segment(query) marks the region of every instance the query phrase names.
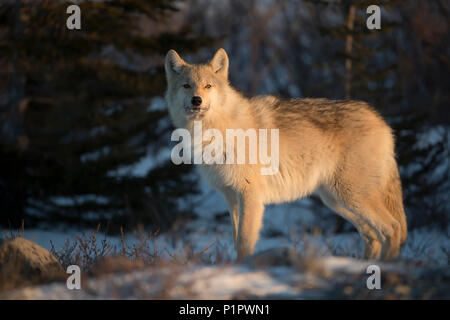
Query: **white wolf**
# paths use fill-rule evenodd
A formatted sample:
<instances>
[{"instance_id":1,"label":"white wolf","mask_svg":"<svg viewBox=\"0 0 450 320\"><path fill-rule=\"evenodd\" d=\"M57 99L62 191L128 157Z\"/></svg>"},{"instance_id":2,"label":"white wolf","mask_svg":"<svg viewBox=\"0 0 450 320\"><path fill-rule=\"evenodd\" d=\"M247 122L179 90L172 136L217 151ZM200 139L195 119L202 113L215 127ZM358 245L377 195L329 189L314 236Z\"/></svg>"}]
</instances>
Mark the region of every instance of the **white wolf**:
<instances>
[{"instance_id":1,"label":"white wolf","mask_svg":"<svg viewBox=\"0 0 450 320\"><path fill-rule=\"evenodd\" d=\"M168 52L165 61L165 68L168 86L165 98L172 121L176 127L192 130L194 121L202 121L202 127L219 130L224 136L227 129L279 129L279 171L273 175L261 175L260 169L264 164L199 164L200 173L210 185L222 193L228 205L231 217L235 246L239 259L252 254L261 229L265 204L291 201L316 193L328 207L352 223L357 229L365 244L364 259L391 259L397 256L407 234L406 218L403 206L401 184L394 152L394 141L391 129L377 112L364 102L347 100L340 101L324 99L283 99L272 96L259 96L248 99L231 87L228 82L228 55L221 48L208 64L187 64L173 49ZM249 147L244 150L249 157Z\"/></svg>"}]
</instances>

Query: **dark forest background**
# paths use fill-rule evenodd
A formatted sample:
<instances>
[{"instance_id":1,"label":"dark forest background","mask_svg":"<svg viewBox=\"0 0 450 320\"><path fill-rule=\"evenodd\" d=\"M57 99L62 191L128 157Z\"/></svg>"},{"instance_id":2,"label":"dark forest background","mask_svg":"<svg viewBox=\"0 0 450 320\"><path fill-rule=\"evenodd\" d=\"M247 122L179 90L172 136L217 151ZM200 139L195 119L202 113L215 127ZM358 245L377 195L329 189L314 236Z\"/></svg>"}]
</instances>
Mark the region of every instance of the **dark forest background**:
<instances>
[{"instance_id":1,"label":"dark forest background","mask_svg":"<svg viewBox=\"0 0 450 320\"><path fill-rule=\"evenodd\" d=\"M142 224L167 230L177 221L194 217L196 211L185 203L200 193L199 180L191 166L174 166L166 156L171 128L162 98L165 88L163 58L171 47L192 62L209 58L220 47L225 47L230 57L230 83L247 94L277 94L288 97L317 97L362 99L373 104L395 129L409 228L431 225L446 229L449 223L450 197L450 114L449 110L450 96L450 2L443 0L376 1L250 0L194 0L190 1L150 0L75 1L81 7L81 30L68 30L66 8L73 2L49 0L0 1L0 226L15 227L24 221L26 226L62 224L91 226L100 223L110 225L112 229L122 226L129 228ZM381 6L381 30L366 29L367 6L372 4ZM338 229L349 228L334 216L328 216L322 206L318 213L335 220ZM146 169L136 171L136 165Z\"/></svg>"}]
</instances>

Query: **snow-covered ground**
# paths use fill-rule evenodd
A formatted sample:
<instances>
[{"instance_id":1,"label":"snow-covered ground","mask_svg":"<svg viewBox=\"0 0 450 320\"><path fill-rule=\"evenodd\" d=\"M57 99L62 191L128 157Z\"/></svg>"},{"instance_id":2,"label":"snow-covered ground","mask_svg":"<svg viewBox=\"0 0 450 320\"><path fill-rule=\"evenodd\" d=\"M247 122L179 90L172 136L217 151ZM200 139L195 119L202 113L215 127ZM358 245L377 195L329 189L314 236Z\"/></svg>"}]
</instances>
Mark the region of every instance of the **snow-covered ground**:
<instances>
[{"instance_id":1,"label":"snow-covered ground","mask_svg":"<svg viewBox=\"0 0 450 320\"><path fill-rule=\"evenodd\" d=\"M66 284L61 282L15 290L2 297L8 299L225 299L409 299L450 298L449 288L450 270L448 266L436 267L425 267L409 262L400 262L384 263L372 261L366 261L343 257L316 257L309 259L299 258L294 249L279 248L264 251L240 264L230 263L211 265L189 263L185 265L179 264L155 266L115 273L108 273L95 277L90 277L82 280L82 288L78 290L68 290ZM374 272L367 267L377 265L380 271L380 289L369 289L368 283L374 283L370 278Z\"/></svg>"},{"instance_id":2,"label":"snow-covered ground","mask_svg":"<svg viewBox=\"0 0 450 320\"><path fill-rule=\"evenodd\" d=\"M280 299L337 298L378 298L366 288L366 266L376 263L384 273L394 272L399 282L394 284L385 279L387 290L396 297L417 298L427 298L427 292L440 292L439 297L450 296L448 267L450 244L449 230L444 231L421 229L411 230L398 260L389 264L359 260L363 247L362 241L356 232L334 234L324 225L323 229L316 232L306 231L307 227L319 225L313 207L309 210L308 203L268 207L265 214L264 225L256 250L257 255L269 252L269 263L256 264L248 263L238 264L234 262L235 257L229 220L223 201L217 194L207 194L198 219L188 222L179 231L160 234L150 241L148 249L169 260L198 253L204 258L194 262L190 261L168 265L147 267L143 269L115 274L108 274L98 278L90 278L83 282L83 289L79 291L69 291L63 282L18 290L7 298L53 299L137 299L150 298L191 299L272 298ZM77 236L88 235L95 230L45 230L25 228L24 237L46 248L60 250L68 238L73 244ZM105 240L119 252L123 242L120 236L106 236L100 232L97 236L98 241ZM124 234L126 245L130 247L139 243L139 235L135 233ZM301 258L285 263L284 252L293 252ZM312 273L309 261L313 262L314 267ZM430 273L441 278L429 278ZM411 279L421 281L411 283Z\"/></svg>"},{"instance_id":3,"label":"snow-covered ground","mask_svg":"<svg viewBox=\"0 0 450 320\"><path fill-rule=\"evenodd\" d=\"M68 290L65 284L57 283L18 290L8 296L12 299L140 299L146 298L187 299L233 299L246 298L303 299L330 298L329 294L339 297L334 291L348 282L349 277L354 277L358 283L355 290L367 287L367 268L372 262L364 262L349 258L328 257L317 260L322 267L319 273L312 270L302 270L297 266L265 266L256 268L248 265L231 265L209 266L189 265L185 267L148 268L143 270L116 274L110 274L97 278L90 279L84 282L81 290ZM390 264L379 264L382 272L402 272L398 266ZM341 295L348 293L349 289L344 289Z\"/></svg>"},{"instance_id":4,"label":"snow-covered ground","mask_svg":"<svg viewBox=\"0 0 450 320\"><path fill-rule=\"evenodd\" d=\"M181 234L160 234L154 240L155 249L159 250L162 254L181 252L187 245L195 252L199 252L209 247L206 253L210 253L212 258L218 253L233 259L237 256L234 251L230 225L226 223L218 223L214 220L204 218L187 224L186 228L188 232ZM256 252L268 249L282 247L295 247L300 253L307 246L313 246L317 253L324 256L337 255L343 256L358 257L362 251L363 245L358 234L354 232L335 235L320 234L316 235L306 234L295 234L293 230L290 234L280 233L272 237L263 232L256 248ZM436 230L418 229L410 232L406 243L401 251L400 258L413 261L430 262L440 265L448 265L448 253L450 249L450 238L448 234ZM88 234L94 230L73 230L59 231L32 229L25 230L24 237L50 250L52 242L56 249L62 248L67 239L74 240L76 236ZM120 249L121 241L121 236L106 236L100 232L97 238L101 240L105 239L113 245ZM133 234L124 236L128 245L138 242L138 237Z\"/></svg>"},{"instance_id":5,"label":"snow-covered ground","mask_svg":"<svg viewBox=\"0 0 450 320\"><path fill-rule=\"evenodd\" d=\"M359 257L363 249L363 244L356 231L338 234L333 234L329 230L323 229L313 233L304 231L310 224L317 224L316 218L312 212L304 207L300 210L297 205L286 204L267 208L264 219L264 224L260 239L256 247L256 252L272 248L283 247L295 248L301 253L307 250L314 250L315 254L321 256L329 256L333 255L353 257ZM199 218L186 224L180 232L162 234L158 235L150 244L152 250L157 250L162 254L175 254L188 247L195 252L200 252L208 248L206 252L213 260L218 253L223 257L227 257L231 260L236 257L234 250L228 215L223 214L225 210L225 205L222 200L215 195L210 195L209 200L214 209L215 214L209 214L207 209L203 210ZM406 243L402 249L400 259L440 265L448 265L450 246L450 228L445 231L424 229L410 230ZM95 230L79 230L75 229L61 230L52 230L30 229L25 228L24 237L50 250L52 245L57 249L62 248L68 238L72 241L78 236L89 234ZM114 246L120 248L122 240L120 236L104 235L101 231L97 237L100 240L105 239ZM138 242L138 234L125 234L126 243L130 246ZM0 230L0 234L9 234L8 230Z\"/></svg>"}]
</instances>

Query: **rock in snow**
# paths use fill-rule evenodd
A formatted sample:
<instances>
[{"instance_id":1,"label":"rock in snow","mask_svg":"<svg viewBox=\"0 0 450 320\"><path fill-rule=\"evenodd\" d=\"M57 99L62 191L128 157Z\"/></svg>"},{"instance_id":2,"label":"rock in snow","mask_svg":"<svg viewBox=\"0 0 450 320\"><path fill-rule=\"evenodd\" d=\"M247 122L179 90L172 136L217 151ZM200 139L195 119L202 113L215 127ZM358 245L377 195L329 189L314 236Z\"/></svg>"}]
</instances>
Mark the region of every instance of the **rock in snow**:
<instances>
[{"instance_id":1,"label":"rock in snow","mask_svg":"<svg viewBox=\"0 0 450 320\"><path fill-rule=\"evenodd\" d=\"M65 274L62 266L50 252L36 244L24 238L18 237L12 240L4 240L0 247L0 290L7 290L26 285L42 283L60 279L65 279Z\"/></svg>"}]
</instances>

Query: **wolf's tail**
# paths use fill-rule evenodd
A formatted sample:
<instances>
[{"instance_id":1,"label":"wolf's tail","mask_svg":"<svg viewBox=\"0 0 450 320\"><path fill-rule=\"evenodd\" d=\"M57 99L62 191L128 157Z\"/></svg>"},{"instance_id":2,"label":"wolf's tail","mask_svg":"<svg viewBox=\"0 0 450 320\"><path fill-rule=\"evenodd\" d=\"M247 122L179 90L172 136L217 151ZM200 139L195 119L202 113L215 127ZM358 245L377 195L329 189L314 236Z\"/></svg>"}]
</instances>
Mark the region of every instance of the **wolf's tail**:
<instances>
[{"instance_id":1,"label":"wolf's tail","mask_svg":"<svg viewBox=\"0 0 450 320\"><path fill-rule=\"evenodd\" d=\"M401 246L405 243L407 236L407 221L406 216L403 205L403 200L401 184L400 177L396 163L393 168L389 177L388 182L385 188L384 193L384 199L386 207L396 220L400 223L401 237Z\"/></svg>"}]
</instances>

